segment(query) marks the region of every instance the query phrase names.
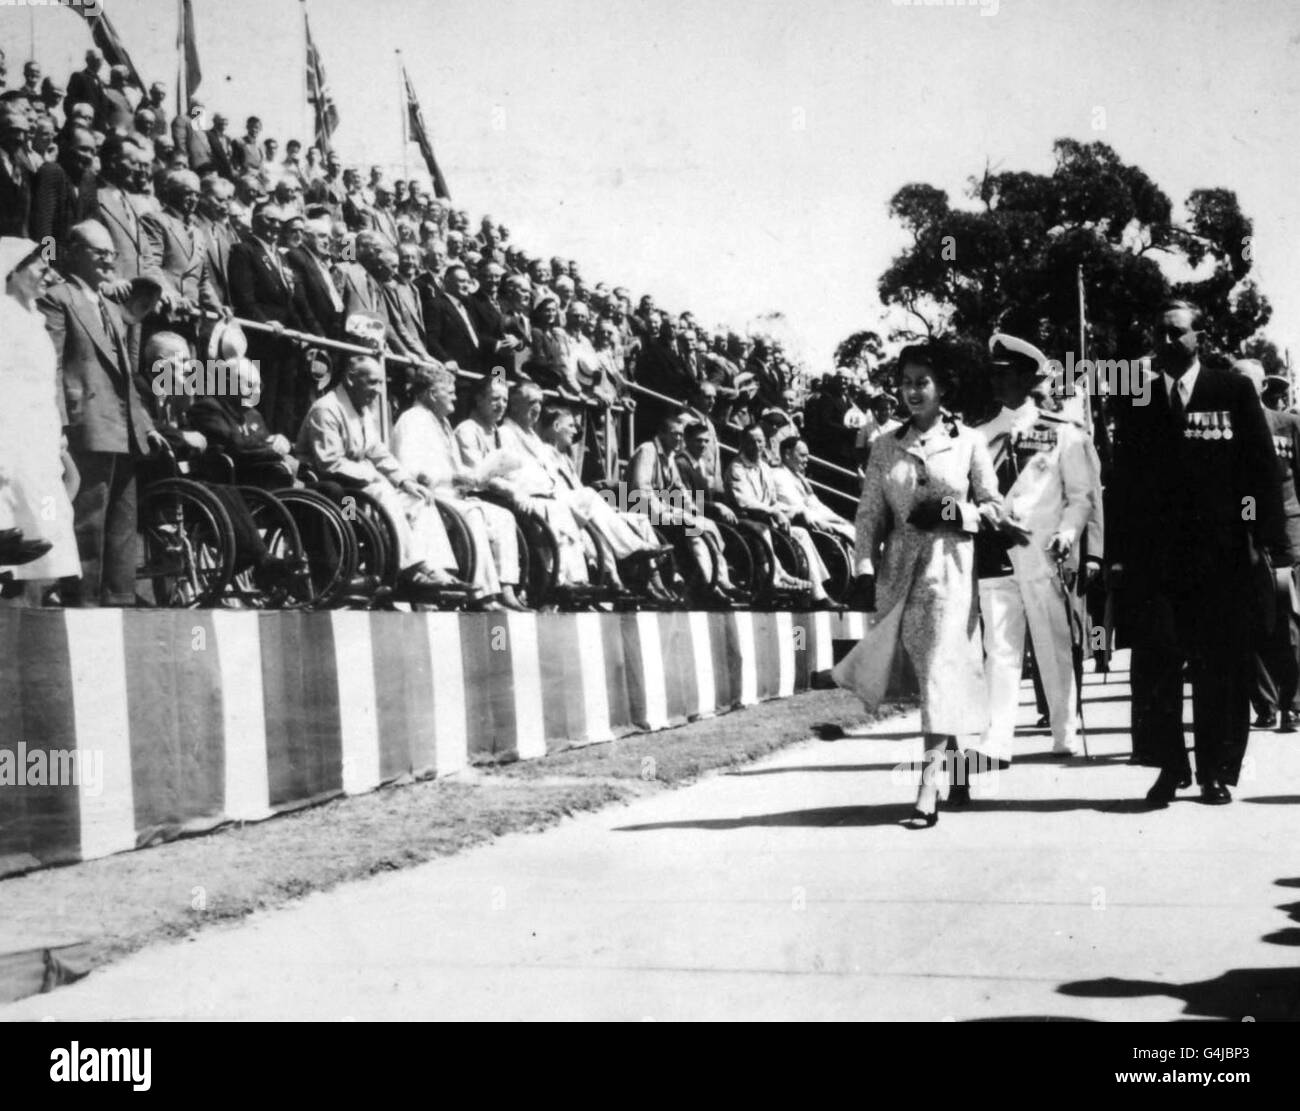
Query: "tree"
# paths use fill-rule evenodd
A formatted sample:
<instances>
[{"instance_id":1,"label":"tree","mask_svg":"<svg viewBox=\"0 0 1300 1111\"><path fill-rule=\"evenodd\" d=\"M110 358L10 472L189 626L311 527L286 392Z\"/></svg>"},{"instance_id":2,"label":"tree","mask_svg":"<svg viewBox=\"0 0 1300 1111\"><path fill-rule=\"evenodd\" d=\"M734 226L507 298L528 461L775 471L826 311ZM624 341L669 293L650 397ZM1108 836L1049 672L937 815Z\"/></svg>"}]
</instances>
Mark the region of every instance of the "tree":
<instances>
[{"instance_id":1,"label":"tree","mask_svg":"<svg viewBox=\"0 0 1300 1111\"><path fill-rule=\"evenodd\" d=\"M1089 356L1134 358L1150 351L1148 329L1161 302L1173 296L1192 300L1203 309L1207 349L1235 357L1269 320L1272 310L1250 276L1252 224L1230 189L1197 189L1186 199L1187 222L1175 223L1171 200L1139 167L1125 164L1107 144L1060 139L1053 146L1056 164L1052 174L989 171L969 181L968 194L974 208L953 208L945 191L921 182L902 186L888 204L891 213L911 235L912 242L879 277L881 303L901 309L908 326L896 333L901 338L946 336L980 344L1010 321L1056 358L1078 352L1078 272L1081 267L1087 308ZM1160 263L1191 278L1174 282Z\"/></svg>"}]
</instances>

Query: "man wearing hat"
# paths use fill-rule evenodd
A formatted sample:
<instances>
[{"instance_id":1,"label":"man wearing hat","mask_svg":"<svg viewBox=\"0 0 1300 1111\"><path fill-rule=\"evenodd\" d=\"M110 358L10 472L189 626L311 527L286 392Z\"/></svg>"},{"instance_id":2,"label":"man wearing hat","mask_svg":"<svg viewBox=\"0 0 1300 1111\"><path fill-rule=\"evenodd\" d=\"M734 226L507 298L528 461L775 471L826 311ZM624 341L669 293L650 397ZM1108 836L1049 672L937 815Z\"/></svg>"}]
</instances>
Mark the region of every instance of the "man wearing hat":
<instances>
[{"instance_id":1,"label":"man wearing hat","mask_svg":"<svg viewBox=\"0 0 1300 1111\"><path fill-rule=\"evenodd\" d=\"M1288 407L1291 384L1288 378L1278 375L1268 375L1264 377L1261 395L1266 411L1285 412Z\"/></svg>"},{"instance_id":2,"label":"man wearing hat","mask_svg":"<svg viewBox=\"0 0 1300 1111\"><path fill-rule=\"evenodd\" d=\"M1278 569L1277 610L1273 632L1265 639L1256 658L1256 680L1252 701L1257 714L1256 728L1272 728L1276 725L1279 733L1295 733L1299 717L1296 692L1300 684L1300 590L1295 569ZM1273 441L1287 533L1293 552L1300 552L1300 455L1300 415L1266 406L1265 415ZM1285 378L1265 375L1263 365L1256 359L1242 359L1233 364L1233 371L1249 379L1257 391L1264 395L1269 383L1290 386Z\"/></svg>"},{"instance_id":3,"label":"man wearing hat","mask_svg":"<svg viewBox=\"0 0 1300 1111\"><path fill-rule=\"evenodd\" d=\"M1064 586L1058 567L1063 565L1070 580L1080 570L1080 548L1100 495L1098 462L1087 433L1060 415L1040 409L1032 394L1049 375L1048 359L1037 347L1017 337L997 332L990 339L992 389L1002 408L998 415L977 429L988 439L1008 520L1006 534L983 532L977 537L977 567L986 659L989 723L977 750L991 760L1010 762L1027 627L1048 701L1054 753L1073 756L1078 746L1077 684L1072 646L1070 608L1075 608L1076 596ZM1100 568L1100 551L1088 553L1089 576Z\"/></svg>"},{"instance_id":4,"label":"man wearing hat","mask_svg":"<svg viewBox=\"0 0 1300 1111\"><path fill-rule=\"evenodd\" d=\"M1152 698L1179 700L1185 663L1191 665L1197 781L1207 804L1229 803L1248 743L1255 649L1274 595L1265 555L1279 568L1294 563L1286 532L1272 436L1253 386L1240 376L1201 365L1198 356L1202 314L1188 302L1170 302L1161 308L1155 327L1154 379L1143 397L1117 397L1111 540L1107 547L1112 581L1122 584L1135 647L1148 653ZM1190 781L1191 769L1180 728L1161 737L1140 759L1161 772L1146 797L1151 806L1166 807Z\"/></svg>"}]
</instances>

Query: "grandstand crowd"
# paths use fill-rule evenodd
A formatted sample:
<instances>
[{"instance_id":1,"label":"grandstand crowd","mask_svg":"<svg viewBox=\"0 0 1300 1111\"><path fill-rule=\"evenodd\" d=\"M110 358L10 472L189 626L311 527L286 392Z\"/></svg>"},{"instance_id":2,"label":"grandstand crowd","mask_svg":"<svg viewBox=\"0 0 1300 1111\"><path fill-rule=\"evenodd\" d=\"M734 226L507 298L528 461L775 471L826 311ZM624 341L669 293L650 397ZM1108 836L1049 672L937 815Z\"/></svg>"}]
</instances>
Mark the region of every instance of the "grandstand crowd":
<instances>
[{"instance_id":1,"label":"grandstand crowd","mask_svg":"<svg viewBox=\"0 0 1300 1111\"><path fill-rule=\"evenodd\" d=\"M337 153L265 136L255 116L235 135L227 118L197 102L169 120L167 88L132 89L127 71L92 51L63 87L28 60L13 87L0 52L0 255L6 286L0 371L11 399L0 425L0 591L11 603L77 605L425 605L463 608L837 606L850 580L852 524L819 498L807 472L811 449L853 476L874 436L892 423L892 398L866 400L840 375L809 393L777 340L702 327L691 314L587 276L577 260L529 255L493 217L472 220L419 178L389 181L380 167L345 166Z\"/></svg>"}]
</instances>

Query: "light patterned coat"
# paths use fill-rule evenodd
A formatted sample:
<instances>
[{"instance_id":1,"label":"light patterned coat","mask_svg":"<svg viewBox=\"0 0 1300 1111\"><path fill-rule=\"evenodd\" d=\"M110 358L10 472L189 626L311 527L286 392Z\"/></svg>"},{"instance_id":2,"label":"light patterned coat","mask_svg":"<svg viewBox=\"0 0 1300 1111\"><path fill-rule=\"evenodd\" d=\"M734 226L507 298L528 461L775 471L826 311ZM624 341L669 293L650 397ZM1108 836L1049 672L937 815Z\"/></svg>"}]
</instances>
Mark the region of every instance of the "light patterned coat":
<instances>
[{"instance_id":1,"label":"light patterned coat","mask_svg":"<svg viewBox=\"0 0 1300 1111\"><path fill-rule=\"evenodd\" d=\"M877 606L861 642L832 672L837 684L855 691L872 710L885 698L895 653L900 643L917 674L921 696L922 729L924 733L953 735L979 733L987 721L973 541L982 519L994 517L1001 503L985 437L947 417L924 433L909 424L876 440L865 477L856 520L855 562L858 573L877 573ZM952 523L931 531L906 523L916 504L931 498L941 500Z\"/></svg>"}]
</instances>

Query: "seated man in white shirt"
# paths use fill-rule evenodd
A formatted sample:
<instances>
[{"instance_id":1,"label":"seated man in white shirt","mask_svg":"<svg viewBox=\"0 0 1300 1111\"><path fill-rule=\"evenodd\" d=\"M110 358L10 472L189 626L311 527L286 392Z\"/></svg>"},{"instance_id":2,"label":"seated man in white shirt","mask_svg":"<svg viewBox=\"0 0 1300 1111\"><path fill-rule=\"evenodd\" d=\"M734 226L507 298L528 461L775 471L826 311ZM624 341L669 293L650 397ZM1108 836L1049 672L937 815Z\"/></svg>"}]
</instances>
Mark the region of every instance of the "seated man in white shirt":
<instances>
[{"instance_id":1,"label":"seated man in white shirt","mask_svg":"<svg viewBox=\"0 0 1300 1111\"><path fill-rule=\"evenodd\" d=\"M431 503L432 495L399 463L383 442L378 415L384 373L377 359L367 355L353 355L348 361L343 379L335 389L316 400L302 423L296 446L297 453L320 473L346 488L359 488L376 498L391 517L399 537L400 597L419 602L444 589L467 587L451 573L457 564L439 513Z\"/></svg>"},{"instance_id":2,"label":"seated man in white shirt","mask_svg":"<svg viewBox=\"0 0 1300 1111\"><path fill-rule=\"evenodd\" d=\"M579 524L566 500L559 497L559 484L551 463L552 453L536 434L535 427L540 415L543 393L534 382L521 382L510 389L505 418L497 430L497 442L518 466L505 477L496 479L495 487L504 490L515 510L542 518L555 535L559 546L559 584L569 586L587 585L590 581L587 565L588 536ZM493 393L478 393L475 411L477 419L480 405L491 406ZM470 438L457 434L464 459Z\"/></svg>"},{"instance_id":3,"label":"seated man in white shirt","mask_svg":"<svg viewBox=\"0 0 1300 1111\"><path fill-rule=\"evenodd\" d=\"M829 601L823 585L829 575L806 529L792 524L777 500L774 487L775 472L764 460L763 451L766 439L761 428L750 428L742 434L739 456L728 466L725 476L727 491L739 514L763 527L765 541L771 551L775 570L772 588L784 591L810 591L813 603L821 604ZM783 569L776 559L769 530L774 528L788 533L792 541L800 547L809 566L810 580L804 580L791 575Z\"/></svg>"},{"instance_id":4,"label":"seated man in white shirt","mask_svg":"<svg viewBox=\"0 0 1300 1111\"><path fill-rule=\"evenodd\" d=\"M544 405L537 423L537 435L552 453L551 467L557 480L557 496L567 503L577 521L595 532L611 558L607 560L611 582L618 590L624 587L619 565L645 561L638 571L645 570L648 575L647 592L658 601L672 601L653 566L672 551L671 545L661 545L647 517L618 510L595 489L582 484L572 461L572 452L577 426L571 410L557 405Z\"/></svg>"},{"instance_id":5,"label":"seated man in white shirt","mask_svg":"<svg viewBox=\"0 0 1300 1111\"><path fill-rule=\"evenodd\" d=\"M415 476L417 481L464 516L476 551L475 608L486 611L527 609L514 592L521 577L516 525L510 510L471 496L487 485L487 475L463 464L449 418L456 405L455 376L449 370L430 367L412 367L409 378L415 403L397 419L393 434L393 452L399 463Z\"/></svg>"},{"instance_id":6,"label":"seated man in white shirt","mask_svg":"<svg viewBox=\"0 0 1300 1111\"><path fill-rule=\"evenodd\" d=\"M836 513L818 497L806 474L810 453L806 443L796 435L782 442L780 450L782 466L773 473L773 486L777 504L794 524L835 533L852 544L855 539L855 528L853 522Z\"/></svg>"}]
</instances>

